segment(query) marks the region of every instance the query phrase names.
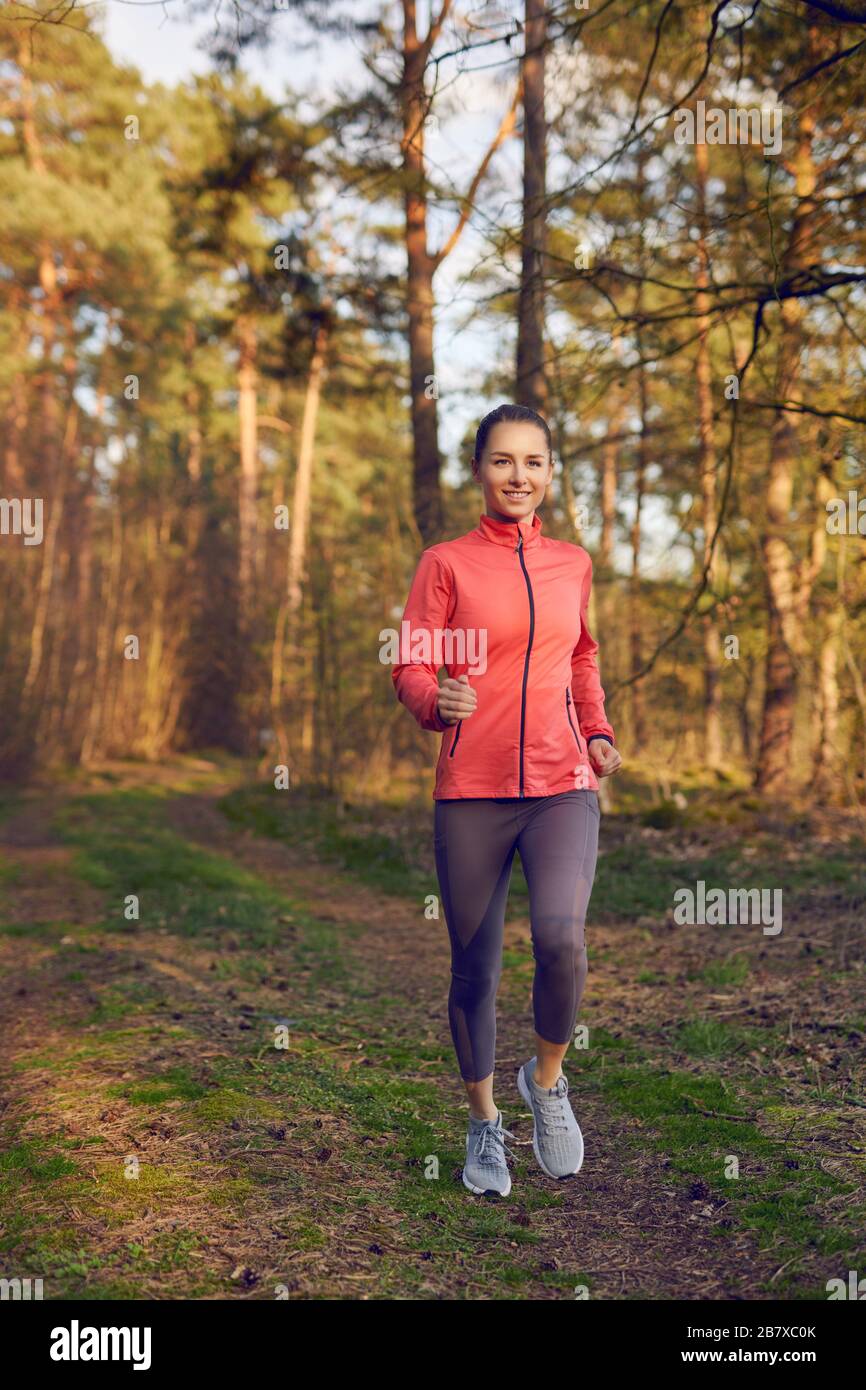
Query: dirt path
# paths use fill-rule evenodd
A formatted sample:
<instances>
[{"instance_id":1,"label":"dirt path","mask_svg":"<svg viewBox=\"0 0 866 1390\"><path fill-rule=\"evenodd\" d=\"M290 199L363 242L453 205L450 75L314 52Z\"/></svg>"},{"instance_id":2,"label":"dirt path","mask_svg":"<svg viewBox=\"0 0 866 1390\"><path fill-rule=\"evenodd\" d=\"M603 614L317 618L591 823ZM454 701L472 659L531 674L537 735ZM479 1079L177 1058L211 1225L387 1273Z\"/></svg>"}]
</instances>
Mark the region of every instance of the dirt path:
<instances>
[{"instance_id":1,"label":"dirt path","mask_svg":"<svg viewBox=\"0 0 866 1390\"><path fill-rule=\"evenodd\" d=\"M557 1184L539 1172L531 1150L531 1122L516 1091L515 1076L532 1043L530 1000L499 1008L497 1100L517 1141L512 1193L506 1204L471 1198L461 1186L459 1163L441 1177L461 1203L462 1248L436 1256L437 1212L408 1215L385 1159L406 1142L397 1122L370 1129L342 1103L311 1105L299 1094L276 1106L265 1086L274 1051L247 1058L243 1081L230 1080L209 1123L190 1121L186 1093L154 1100L145 1123L127 1093L135 1080L180 1067L210 1085L209 1068L236 1063L239 1039L257 1019L294 1014L306 988L290 950L298 934L290 912L285 917L285 945L258 952L260 969L221 979L222 950L171 929L105 930L103 895L75 875L69 849L47 830L55 795L32 798L0 827L0 851L19 873L10 902L14 923L68 924L81 964L73 971L54 930L0 936L5 1021L6 1119L25 1114L24 1145L62 1129L85 1179L62 1196L56 1218L71 1243L99 1250L102 1262L118 1261L129 1246L148 1252L147 1297L271 1298L278 1283L294 1298L401 1297L401 1290L383 1286L379 1270L384 1254L425 1275L404 1297L503 1297L478 1271L479 1255L504 1242L527 1275L518 1298L574 1297L544 1279L552 1270L589 1276L594 1298L756 1299L779 1268L780 1259L726 1217L726 1202L674 1172L639 1120L610 1107L582 1084L579 1060L567 1062L572 1098L586 1138L587 1161L575 1182ZM453 1154L463 1152L466 1101L451 1060L446 1004L449 966L445 923L425 920L420 905L376 891L303 849L236 828L217 808L222 786L202 794L173 795L166 803L166 819L180 840L248 871L335 929L349 984L317 981L317 1003L334 1012L334 1036L320 1041L348 1077L361 1076L379 1041L426 1047L448 1058L449 1070L423 1069L394 1079L426 1085L423 1120ZM599 961L589 980L612 1017L633 988L639 960L668 947L636 943L624 958L622 930L593 927L593 949ZM109 1049L87 1054L110 1014L113 988L129 992L131 980L153 1004L159 1023L152 1032L120 1027ZM354 1043L336 1025L352 996L354 978L383 1000L373 1036ZM157 1176L129 1211L130 1182L116 1195L114 1170L131 1152ZM6 1251L24 1250L13 1217L0 1232ZM506 950L529 939L525 920L507 926ZM93 1287L86 1260L72 1261L73 1277ZM304 1241L309 1222L330 1233L327 1240ZM91 1296L136 1296L109 1284ZM491 1206L504 1216L486 1229ZM349 1187L362 1198L346 1206Z\"/></svg>"},{"instance_id":2,"label":"dirt path","mask_svg":"<svg viewBox=\"0 0 866 1390\"><path fill-rule=\"evenodd\" d=\"M538 1170L531 1149L532 1122L516 1089L516 1071L531 1053L531 1013L521 1018L500 1010L497 1034L498 1101L518 1142L512 1146L522 1159L510 1198L519 1206L521 1188L537 1183L562 1197L562 1206L533 1216L539 1266L551 1268L574 1265L594 1276L596 1296L683 1299L743 1298L745 1272L751 1289L775 1273L779 1262L758 1254L747 1234L733 1235L722 1247L712 1228L724 1210L708 1204L707 1195L665 1182L664 1159L651 1152L639 1153L624 1169L625 1138L640 1138L641 1121L613 1114L592 1096L581 1096L579 1068L571 1064L572 1099L586 1139L587 1159L575 1183L555 1183ZM229 857L311 905L318 916L340 923L366 923L365 935L349 949L376 963L383 991L400 997L399 1011L386 1022L393 1034L423 1032L450 1042L447 1017L448 959L444 924L422 921L406 904L366 887L287 845L232 830L209 797L181 797L172 805L172 822L183 835ZM466 1098L456 1075L442 1090L441 1100L462 1140ZM507 925L505 947L529 937L528 922L515 921ZM619 934L594 929L596 946L619 943Z\"/></svg>"}]
</instances>

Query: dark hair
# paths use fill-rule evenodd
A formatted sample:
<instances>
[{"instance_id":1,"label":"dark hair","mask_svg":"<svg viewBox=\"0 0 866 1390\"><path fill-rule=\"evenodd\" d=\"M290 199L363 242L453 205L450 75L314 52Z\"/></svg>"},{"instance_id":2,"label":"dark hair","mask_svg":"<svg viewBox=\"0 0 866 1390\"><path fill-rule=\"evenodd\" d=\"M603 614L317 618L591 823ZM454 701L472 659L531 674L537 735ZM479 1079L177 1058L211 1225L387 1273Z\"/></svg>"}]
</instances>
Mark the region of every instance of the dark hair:
<instances>
[{"instance_id":1,"label":"dark hair","mask_svg":"<svg viewBox=\"0 0 866 1390\"><path fill-rule=\"evenodd\" d=\"M552 457L552 441L550 429L543 417L529 407L509 403L505 403L497 407L486 415L479 424L476 434L474 456L479 462L493 426L501 422L526 422L534 424L541 428L545 434L549 451Z\"/></svg>"}]
</instances>

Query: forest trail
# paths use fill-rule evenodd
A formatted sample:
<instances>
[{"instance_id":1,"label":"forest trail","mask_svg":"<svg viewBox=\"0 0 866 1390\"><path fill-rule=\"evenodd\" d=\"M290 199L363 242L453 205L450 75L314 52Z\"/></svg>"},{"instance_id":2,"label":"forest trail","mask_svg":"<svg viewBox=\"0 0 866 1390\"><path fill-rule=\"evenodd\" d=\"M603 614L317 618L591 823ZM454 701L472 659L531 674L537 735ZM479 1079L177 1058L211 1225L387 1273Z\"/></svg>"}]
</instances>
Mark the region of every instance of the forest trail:
<instances>
[{"instance_id":1,"label":"forest trail","mask_svg":"<svg viewBox=\"0 0 866 1390\"><path fill-rule=\"evenodd\" d=\"M58 794L30 796L0 824L7 928L0 937L4 1015L4 1272L43 1274L47 1296L138 1297L267 1298L574 1298L588 1284L591 1298L732 1299L775 1297L788 1252L766 1243L723 1190L666 1145L643 1115L613 1103L592 1053L570 1053L565 1068L588 1149L584 1168L572 1182L556 1183L540 1173L531 1150L531 1121L516 1091L516 1070L532 1051L526 920L509 921L498 1015L497 1100L516 1139L512 1194L505 1201L472 1198L460 1181L467 1108L451 1054L447 1020L448 952L444 921L426 920L418 899L379 891L300 844L265 836L231 821L219 804L234 788L227 782L192 792L164 786L150 810L135 801L134 814L155 817L134 849L139 883L149 878L141 855L159 852L155 881L173 891L150 918L144 889L140 923L122 923L107 875L79 859L88 814L108 812L111 794L76 806L58 835ZM625 950L621 927L594 926L589 986L614 1014L646 949ZM688 1123L706 1126L706 1146L728 1152L719 1116L695 1070ZM123 805L90 829L128 842ZM792 1296L816 1296L814 1278L836 1270L819 1259L811 1281ZM204 881L204 907L183 895ZM288 1048L274 1047L273 1031L288 1029ZM744 1112L730 1116L728 1131L744 1130ZM611 1051L610 1076L624 1062Z\"/></svg>"},{"instance_id":2,"label":"forest trail","mask_svg":"<svg viewBox=\"0 0 866 1390\"><path fill-rule=\"evenodd\" d=\"M656 1155L638 1156L626 1174L621 1163L627 1135L639 1136L640 1122L612 1115L594 1096L581 1097L579 1063L569 1065L573 1104L583 1127L588 1157L574 1183L555 1183L539 1170L531 1150L532 1120L516 1088L517 1069L531 1054L532 1033L525 1020L500 1007L497 1034L497 1097L520 1159L511 1194L519 1219L530 1220L520 1209L521 1192L534 1184L561 1197L561 1203L530 1222L538 1242L533 1253L539 1269L568 1269L592 1274L596 1295L606 1297L720 1298L740 1289L744 1260L755 1274L773 1275L773 1260L757 1261L747 1242L723 1261L706 1216L707 1200L668 1185ZM382 1028L394 1037L450 1040L445 1002L448 986L448 958L444 923L420 920L416 904L412 909L309 860L282 843L263 841L249 832L233 838L211 800L199 796L180 800L174 807L173 823L189 837L234 858L297 898L299 894L320 917L342 925L363 922L365 931L348 948L373 965L378 987L394 1001L393 1011L382 1016ZM453 1146L465 1139L465 1099L456 1074L438 1085L443 1120L451 1121ZM526 929L526 922L512 921L505 942ZM342 1258L338 1249L329 1285ZM458 1183L459 1169L445 1177Z\"/></svg>"}]
</instances>

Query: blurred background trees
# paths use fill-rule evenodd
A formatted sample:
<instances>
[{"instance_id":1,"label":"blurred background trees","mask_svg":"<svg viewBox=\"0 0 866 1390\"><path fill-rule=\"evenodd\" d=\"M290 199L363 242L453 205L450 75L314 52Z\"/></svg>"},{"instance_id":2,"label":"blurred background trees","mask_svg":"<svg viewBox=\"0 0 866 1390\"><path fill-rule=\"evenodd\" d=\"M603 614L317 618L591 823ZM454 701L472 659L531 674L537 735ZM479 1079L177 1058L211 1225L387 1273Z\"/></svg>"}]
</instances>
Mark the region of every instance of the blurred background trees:
<instances>
[{"instance_id":1,"label":"blurred background trees","mask_svg":"<svg viewBox=\"0 0 866 1390\"><path fill-rule=\"evenodd\" d=\"M6 778L123 755L155 760L175 749L225 749L289 765L294 779L344 793L425 788L435 747L395 702L378 633L397 624L420 548L475 525L481 498L469 479L473 426L456 460L441 457L440 424L450 405L437 357L442 268L454 252L472 321L484 320L499 348L474 371L475 421L502 399L532 403L549 417L561 466L543 515L547 534L586 545L595 562L594 617L612 719L627 757L665 785L687 766L712 783L862 802L866 775L866 529L828 530L828 500L864 492L863 61L856 15L798 5L788 12L679 6L475 5L376 0L360 6L248 3L237 26L214 29L211 72L171 87L148 83L109 53L91 12L9 4L0 11L0 457L3 499L43 498L42 543L0 534L0 760ZM285 99L276 103L244 73L244 51L276 40L276 23L293 26L309 56L324 35L349 34L362 48L370 85L302 116L288 63ZM755 143L678 143L673 111L778 106L783 139L776 155ZM430 156L430 131L460 132L483 81L486 136L448 167Z\"/></svg>"}]
</instances>

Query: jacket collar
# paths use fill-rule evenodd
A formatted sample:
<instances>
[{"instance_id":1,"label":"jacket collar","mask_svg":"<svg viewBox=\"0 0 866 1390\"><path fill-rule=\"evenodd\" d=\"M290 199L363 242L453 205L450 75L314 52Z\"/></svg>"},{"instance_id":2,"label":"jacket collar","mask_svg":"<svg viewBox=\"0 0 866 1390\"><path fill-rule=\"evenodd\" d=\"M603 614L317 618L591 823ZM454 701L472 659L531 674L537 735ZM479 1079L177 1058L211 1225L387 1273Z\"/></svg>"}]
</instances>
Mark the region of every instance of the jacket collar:
<instances>
[{"instance_id":1,"label":"jacket collar","mask_svg":"<svg viewBox=\"0 0 866 1390\"><path fill-rule=\"evenodd\" d=\"M522 537L524 550L539 542L542 525L541 519L536 511L531 523L524 521L513 521L505 522L497 520L485 513L481 515L476 533L486 540L515 549L517 544L518 529Z\"/></svg>"}]
</instances>

